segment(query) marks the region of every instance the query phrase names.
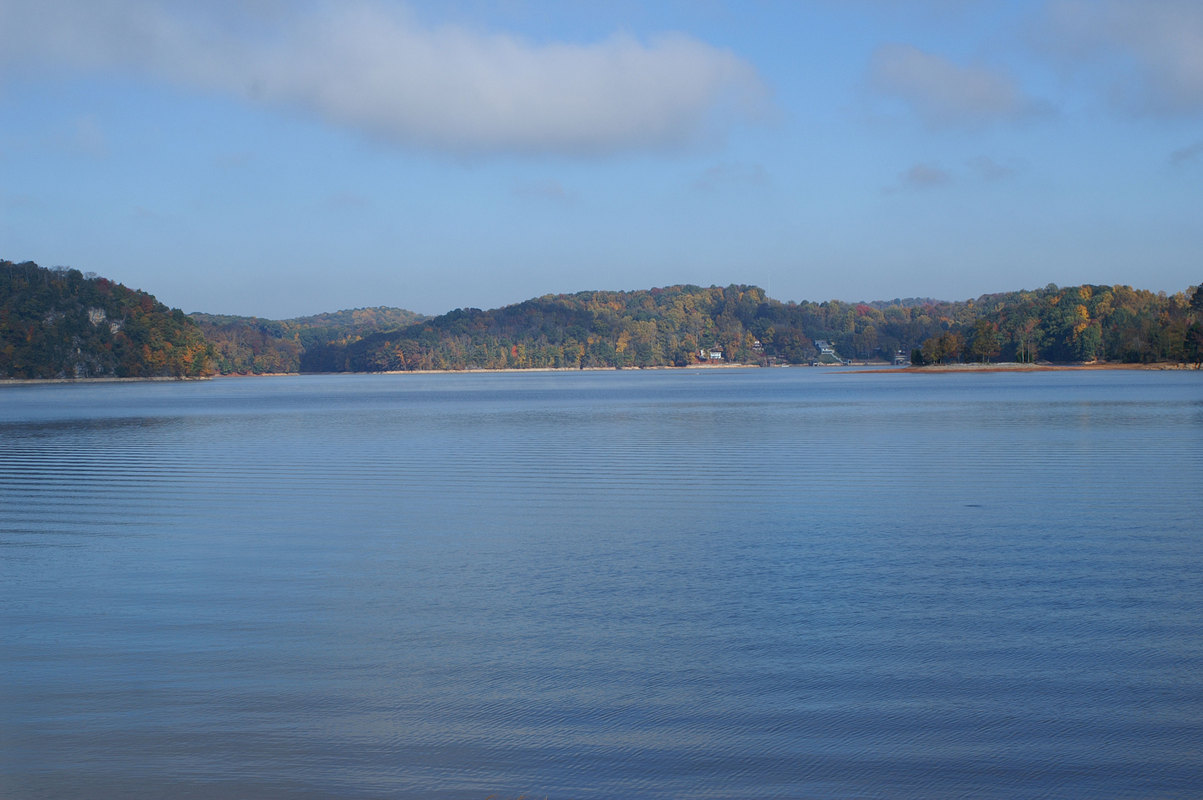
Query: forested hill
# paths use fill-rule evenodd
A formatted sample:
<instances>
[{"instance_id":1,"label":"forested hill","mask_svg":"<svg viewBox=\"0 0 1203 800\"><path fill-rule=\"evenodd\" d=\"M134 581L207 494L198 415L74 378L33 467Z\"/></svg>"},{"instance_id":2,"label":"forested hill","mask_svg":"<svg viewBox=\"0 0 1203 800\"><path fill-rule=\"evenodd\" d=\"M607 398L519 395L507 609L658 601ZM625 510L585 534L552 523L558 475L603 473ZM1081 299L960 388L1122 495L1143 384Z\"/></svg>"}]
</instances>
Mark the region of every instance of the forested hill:
<instances>
[{"instance_id":1,"label":"forested hill","mask_svg":"<svg viewBox=\"0 0 1203 800\"><path fill-rule=\"evenodd\" d=\"M1122 286L1056 287L991 295L963 302L916 300L868 303L824 302L781 303L754 286L703 287L684 285L640 291L549 295L495 310L461 309L399 330L374 334L352 343L311 348L301 358L302 371L381 371L386 370L561 367L646 367L720 361L756 364L797 363L837 359L892 359L900 352L919 362L975 361L1138 362L1198 362L1203 344L1203 293L1192 290L1169 296ZM832 346L825 352L817 348L820 341Z\"/></svg>"},{"instance_id":2,"label":"forested hill","mask_svg":"<svg viewBox=\"0 0 1203 800\"><path fill-rule=\"evenodd\" d=\"M865 303L776 301L755 286L704 287L685 285L634 291L593 291L540 297L495 310L461 309L430 319L398 308L367 308L286 320L194 314L169 309L149 294L76 270L0 261L0 378L142 377L304 372L682 366L704 363L794 364L843 360L893 360L899 353L917 364L962 361L1199 363L1203 358L1203 292L1193 288L1170 296L1121 286L1055 287L990 295L959 302L912 299Z\"/></svg>"},{"instance_id":3,"label":"forested hill","mask_svg":"<svg viewBox=\"0 0 1203 800\"><path fill-rule=\"evenodd\" d=\"M746 331L737 317L752 315L765 300L762 289L744 286L719 287L678 286L629 292L590 291L569 295L549 295L495 310L459 309L398 331L377 333L345 347L331 346L308 351L302 361L303 371L379 371L384 370L560 367L681 366L696 363L699 347L725 345L729 348L728 360L744 360Z\"/></svg>"},{"instance_id":4,"label":"forested hill","mask_svg":"<svg viewBox=\"0 0 1203 800\"><path fill-rule=\"evenodd\" d=\"M209 372L209 346L198 326L179 310L170 309L151 295L74 269L45 269L31 262L0 261L0 378L159 377L196 377Z\"/></svg>"},{"instance_id":5,"label":"forested hill","mask_svg":"<svg viewBox=\"0 0 1203 800\"><path fill-rule=\"evenodd\" d=\"M213 346L214 365L221 374L291 373L300 371L301 355L308 350L329 345L345 345L382 330L395 330L425 319L423 315L400 308L377 307L348 310L284 320L193 313L189 316L197 323Z\"/></svg>"}]
</instances>

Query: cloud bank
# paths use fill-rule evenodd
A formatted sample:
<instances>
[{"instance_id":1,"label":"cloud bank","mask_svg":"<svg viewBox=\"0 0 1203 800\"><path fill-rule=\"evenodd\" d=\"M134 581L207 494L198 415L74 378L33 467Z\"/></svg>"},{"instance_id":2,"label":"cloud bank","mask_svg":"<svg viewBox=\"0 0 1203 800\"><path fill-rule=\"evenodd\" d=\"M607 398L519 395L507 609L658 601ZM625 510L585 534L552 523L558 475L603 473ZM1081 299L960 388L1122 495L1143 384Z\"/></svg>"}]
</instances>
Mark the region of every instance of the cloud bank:
<instances>
[{"instance_id":1,"label":"cloud bank","mask_svg":"<svg viewBox=\"0 0 1203 800\"><path fill-rule=\"evenodd\" d=\"M1057 0L1048 5L1046 27L1052 37L1048 44L1059 56L1073 63L1093 63L1104 67L1110 97L1121 107L1143 113L1162 114L1203 114L1203 5L1194 0Z\"/></svg>"},{"instance_id":2,"label":"cloud bank","mask_svg":"<svg viewBox=\"0 0 1203 800\"><path fill-rule=\"evenodd\" d=\"M870 64L870 87L880 94L900 100L915 111L926 123L937 126L975 125L1021 117L1038 110L1038 104L1024 95L1012 80L1003 73L980 66L959 65L941 56L925 52L913 46L900 44L885 44L876 49Z\"/></svg>"},{"instance_id":3,"label":"cloud bank","mask_svg":"<svg viewBox=\"0 0 1203 800\"><path fill-rule=\"evenodd\" d=\"M477 31L455 26L425 27L401 6L369 2L286 4L256 15L234 4L198 5L147 0L98 3L87 0L0 0L0 64L6 70L50 67L62 71L120 71L173 84L232 95L255 104L303 110L335 124L355 128L386 141L458 154L517 153L597 154L678 147L719 135L729 126L758 116L768 104L768 92L752 66L732 53L683 34L667 34L646 42L619 34L595 43L533 43L509 34Z\"/></svg>"}]
</instances>

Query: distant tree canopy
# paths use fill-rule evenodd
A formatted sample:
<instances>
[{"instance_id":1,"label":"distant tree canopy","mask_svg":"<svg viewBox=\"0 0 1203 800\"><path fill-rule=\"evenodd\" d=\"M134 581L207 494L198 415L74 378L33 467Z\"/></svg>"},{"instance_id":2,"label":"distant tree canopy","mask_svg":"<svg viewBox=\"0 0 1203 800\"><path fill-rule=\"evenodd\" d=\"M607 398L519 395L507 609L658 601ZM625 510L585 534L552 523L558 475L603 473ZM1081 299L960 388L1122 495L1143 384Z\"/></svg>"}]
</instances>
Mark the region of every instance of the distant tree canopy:
<instances>
[{"instance_id":1,"label":"distant tree canopy","mask_svg":"<svg viewBox=\"0 0 1203 800\"><path fill-rule=\"evenodd\" d=\"M549 295L495 310L462 309L394 331L379 332L348 344L330 344L307 349L301 359L302 371L360 371L481 368L682 366L709 359L707 353L722 351L724 361L755 364L806 363L817 360L816 340L827 341L843 358L892 360L897 353L909 353L920 363L963 361L1080 362L1102 360L1131 362L1186 361L1190 355L1192 329L1203 348L1203 331L1191 328L1203 316L1185 293L1168 296L1122 286L1085 286L1002 293L961 302L910 299L868 303L822 302L783 303L769 298L755 286L702 287L681 285L650 290Z\"/></svg>"},{"instance_id":2,"label":"distant tree canopy","mask_svg":"<svg viewBox=\"0 0 1203 800\"><path fill-rule=\"evenodd\" d=\"M31 262L19 263L0 261L0 377L19 378L129 377L194 377L210 373L210 347L199 328L178 309L169 309L151 295L99 277L87 276L74 269L45 269Z\"/></svg>"},{"instance_id":3,"label":"distant tree canopy","mask_svg":"<svg viewBox=\"0 0 1203 800\"><path fill-rule=\"evenodd\" d=\"M1187 328L1184 349L1185 360L1193 364L1198 368L1203 366L1203 283L1194 289L1190 305L1190 323Z\"/></svg>"},{"instance_id":4,"label":"distant tree canopy","mask_svg":"<svg viewBox=\"0 0 1203 800\"><path fill-rule=\"evenodd\" d=\"M496 310L458 309L431 319L399 308L366 308L280 321L168 310L150 295L75 271L0 261L0 377L46 377L137 376L362 371L685 366L702 362L795 364L845 359L892 361L901 352L919 364L957 361L1082 362L1203 362L1203 286L1170 296L1121 286L1055 287L989 295L961 302L914 299L852 303L840 301L785 303L767 298L760 287L741 285L703 287L684 285L635 291L593 291L540 297Z\"/></svg>"},{"instance_id":5,"label":"distant tree canopy","mask_svg":"<svg viewBox=\"0 0 1203 800\"><path fill-rule=\"evenodd\" d=\"M327 346L308 351L302 359L303 371L372 371L389 370L560 367L638 367L692 364L703 348L722 350L727 360L754 362L764 359L754 332L740 320L756 319L759 308L767 305L762 289L744 286L716 287L678 286L631 292L584 292L572 295L549 295L496 310L462 309L392 332L378 333L346 346ZM810 341L803 346L814 352Z\"/></svg>"},{"instance_id":6,"label":"distant tree canopy","mask_svg":"<svg viewBox=\"0 0 1203 800\"><path fill-rule=\"evenodd\" d=\"M921 362L1006 360L1024 362L1044 361L1064 363L1103 361L1137 363L1198 361L1192 348L1191 332L1203 316L1196 304L1198 290L1191 299L1186 291L1169 296L1124 286L1085 285L1061 288L1051 285L1040 290L989 295L964 304L966 308L948 321L947 330L922 341L918 350ZM957 341L942 341L949 334L961 336Z\"/></svg>"},{"instance_id":7,"label":"distant tree canopy","mask_svg":"<svg viewBox=\"0 0 1203 800\"><path fill-rule=\"evenodd\" d=\"M422 315L404 309L378 307L342 311L279 321L258 318L195 313L190 315L213 345L215 366L221 374L294 373L300 371L302 355L309 349L335 345L346 345L378 331L397 329L425 319Z\"/></svg>"}]
</instances>

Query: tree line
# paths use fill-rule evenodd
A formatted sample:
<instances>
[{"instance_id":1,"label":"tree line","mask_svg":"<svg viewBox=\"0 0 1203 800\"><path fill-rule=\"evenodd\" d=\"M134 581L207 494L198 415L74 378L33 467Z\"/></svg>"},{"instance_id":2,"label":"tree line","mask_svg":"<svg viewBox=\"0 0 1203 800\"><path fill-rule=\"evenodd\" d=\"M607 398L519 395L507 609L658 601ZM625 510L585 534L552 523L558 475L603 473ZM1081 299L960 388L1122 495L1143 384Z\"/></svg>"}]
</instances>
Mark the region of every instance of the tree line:
<instances>
[{"instance_id":1,"label":"tree line","mask_svg":"<svg viewBox=\"0 0 1203 800\"><path fill-rule=\"evenodd\" d=\"M411 370L688 366L722 355L724 361L758 365L814 363L821 357L815 342L828 341L844 359L892 361L900 352L919 364L955 361L1086 362L1199 362L1203 341L1203 294L1196 289L1171 295L1118 286L1047 287L1037 290L995 294L960 302L914 299L857 303L837 301L795 303L772 300L756 286L703 287L684 285L646 290L549 295L495 310L461 309L393 331L381 331L347 344L330 344L305 350L300 369L313 372Z\"/></svg>"},{"instance_id":2,"label":"tree line","mask_svg":"<svg viewBox=\"0 0 1203 800\"><path fill-rule=\"evenodd\" d=\"M199 327L212 346L213 368L220 374L242 374L293 373L301 371L301 358L307 351L328 346L344 346L374 332L401 328L422 320L425 316L404 309L384 307L375 307L341 311L284 320L274 320L251 317L195 313L188 315Z\"/></svg>"},{"instance_id":3,"label":"tree line","mask_svg":"<svg viewBox=\"0 0 1203 800\"><path fill-rule=\"evenodd\" d=\"M920 364L946 363L950 361L1089 362L1155 363L1166 362L1199 364L1203 356L1203 286L1169 296L1124 286L1085 285L1062 288L1050 285L1041 290L989 295L967 305L965 317L951 321L947 328L924 339L912 352L912 362Z\"/></svg>"},{"instance_id":4,"label":"tree line","mask_svg":"<svg viewBox=\"0 0 1203 800\"><path fill-rule=\"evenodd\" d=\"M167 308L150 295L77 270L0 261L0 378L196 376L214 374L529 368L640 368L721 362L764 365L813 363L824 358L815 342L826 342L841 359L893 361L900 353L918 365L962 361L1192 363L1203 361L1203 286L1171 295L1119 286L1056 287L994 294L959 302L914 298L869 302L782 302L768 298L760 287L682 285L635 291L594 291L545 296L490 311L464 307L432 319L398 308L365 308L286 320L195 314Z\"/></svg>"},{"instance_id":5,"label":"tree line","mask_svg":"<svg viewBox=\"0 0 1203 800\"><path fill-rule=\"evenodd\" d=\"M17 378L160 377L194 377L210 373L210 346L198 327L178 309L170 309L151 295L75 269L45 269L31 262L0 261L0 377Z\"/></svg>"}]
</instances>

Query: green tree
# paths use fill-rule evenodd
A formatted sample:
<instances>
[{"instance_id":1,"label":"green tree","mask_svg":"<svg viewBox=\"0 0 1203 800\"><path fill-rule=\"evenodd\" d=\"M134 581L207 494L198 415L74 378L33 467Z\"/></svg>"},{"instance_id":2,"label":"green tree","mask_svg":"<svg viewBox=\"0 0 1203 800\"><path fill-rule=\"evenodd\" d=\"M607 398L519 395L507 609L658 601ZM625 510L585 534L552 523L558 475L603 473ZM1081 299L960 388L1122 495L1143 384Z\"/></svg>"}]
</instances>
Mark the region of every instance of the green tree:
<instances>
[{"instance_id":1,"label":"green tree","mask_svg":"<svg viewBox=\"0 0 1203 800\"><path fill-rule=\"evenodd\" d=\"M983 363L988 362L997 357L1001 349L1001 344L997 325L985 319L979 319L974 325L968 340L968 353L973 360Z\"/></svg>"}]
</instances>

